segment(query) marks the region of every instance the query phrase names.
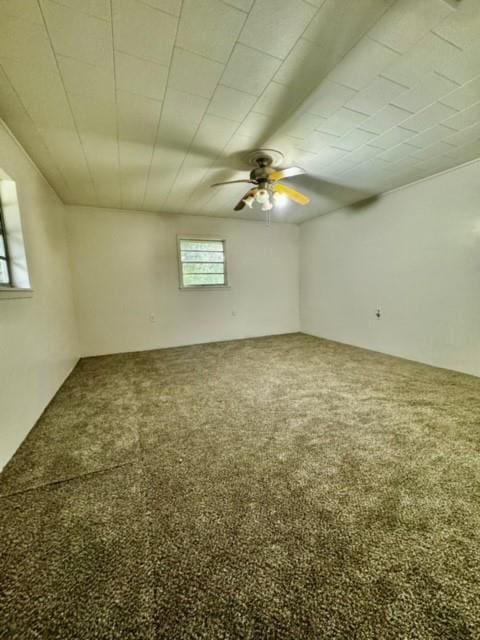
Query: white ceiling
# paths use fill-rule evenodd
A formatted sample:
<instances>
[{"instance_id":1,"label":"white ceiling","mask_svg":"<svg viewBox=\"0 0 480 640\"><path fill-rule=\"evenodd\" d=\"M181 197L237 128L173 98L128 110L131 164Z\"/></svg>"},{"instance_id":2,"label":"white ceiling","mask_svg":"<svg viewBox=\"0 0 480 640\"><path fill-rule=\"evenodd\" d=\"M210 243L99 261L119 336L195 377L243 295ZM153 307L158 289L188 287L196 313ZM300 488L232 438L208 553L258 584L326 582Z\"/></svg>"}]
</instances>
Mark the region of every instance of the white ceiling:
<instances>
[{"instance_id":1,"label":"white ceiling","mask_svg":"<svg viewBox=\"0 0 480 640\"><path fill-rule=\"evenodd\" d=\"M246 185L209 188L212 182L245 177L244 153L256 147L273 147L285 153L285 164L299 164L309 173L288 182L313 196L309 207L292 204L274 213L276 220L301 221L480 157L480 0L0 0L0 114L66 203L176 213L255 218L264 216L260 210L232 212Z\"/></svg>"}]
</instances>

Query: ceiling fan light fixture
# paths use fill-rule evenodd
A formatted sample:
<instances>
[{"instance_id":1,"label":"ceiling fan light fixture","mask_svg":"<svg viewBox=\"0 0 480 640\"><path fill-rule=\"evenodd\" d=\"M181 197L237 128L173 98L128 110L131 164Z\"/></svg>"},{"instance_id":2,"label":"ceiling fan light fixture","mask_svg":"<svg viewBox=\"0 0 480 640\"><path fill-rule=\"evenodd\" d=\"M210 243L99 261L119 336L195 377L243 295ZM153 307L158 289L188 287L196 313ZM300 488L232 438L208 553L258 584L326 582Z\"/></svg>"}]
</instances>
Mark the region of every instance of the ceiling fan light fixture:
<instances>
[{"instance_id":1,"label":"ceiling fan light fixture","mask_svg":"<svg viewBox=\"0 0 480 640\"><path fill-rule=\"evenodd\" d=\"M267 190L262 188L257 191L257 192L255 197L258 203L263 204L269 202L269 194Z\"/></svg>"},{"instance_id":2,"label":"ceiling fan light fixture","mask_svg":"<svg viewBox=\"0 0 480 640\"><path fill-rule=\"evenodd\" d=\"M269 201L268 201L264 203L261 208L263 212L264 211L269 211L274 208L273 207L274 205Z\"/></svg>"},{"instance_id":3,"label":"ceiling fan light fixture","mask_svg":"<svg viewBox=\"0 0 480 640\"><path fill-rule=\"evenodd\" d=\"M251 195L250 195L243 199L244 204L250 208L252 208L253 204L255 201L255 197Z\"/></svg>"},{"instance_id":4,"label":"ceiling fan light fixture","mask_svg":"<svg viewBox=\"0 0 480 640\"><path fill-rule=\"evenodd\" d=\"M277 206L281 206L285 205L287 201L287 197L284 193L274 192L273 195L274 204Z\"/></svg>"}]
</instances>

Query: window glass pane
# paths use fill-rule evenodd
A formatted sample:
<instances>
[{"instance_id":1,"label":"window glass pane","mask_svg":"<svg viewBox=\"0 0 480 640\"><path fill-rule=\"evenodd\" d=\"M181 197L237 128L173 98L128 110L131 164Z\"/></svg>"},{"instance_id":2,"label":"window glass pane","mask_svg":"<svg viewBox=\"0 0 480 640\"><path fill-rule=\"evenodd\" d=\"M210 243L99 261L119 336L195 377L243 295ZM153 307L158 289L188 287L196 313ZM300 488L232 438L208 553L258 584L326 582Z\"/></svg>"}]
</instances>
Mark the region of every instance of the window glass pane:
<instances>
[{"instance_id":1,"label":"window glass pane","mask_svg":"<svg viewBox=\"0 0 480 640\"><path fill-rule=\"evenodd\" d=\"M212 285L219 284L221 285L225 284L224 275L222 274L197 274L193 275L192 274L188 275L184 275L184 286L205 285Z\"/></svg>"},{"instance_id":2,"label":"window glass pane","mask_svg":"<svg viewBox=\"0 0 480 640\"><path fill-rule=\"evenodd\" d=\"M0 234L0 257L6 257L5 248L4 240L2 234Z\"/></svg>"},{"instance_id":3,"label":"window glass pane","mask_svg":"<svg viewBox=\"0 0 480 640\"><path fill-rule=\"evenodd\" d=\"M9 284L9 277L8 270L6 262L6 260L0 259L0 284Z\"/></svg>"},{"instance_id":4,"label":"window glass pane","mask_svg":"<svg viewBox=\"0 0 480 640\"><path fill-rule=\"evenodd\" d=\"M181 240L181 251L216 251L223 252L223 242L221 241L190 240Z\"/></svg>"},{"instance_id":5,"label":"window glass pane","mask_svg":"<svg viewBox=\"0 0 480 640\"><path fill-rule=\"evenodd\" d=\"M182 262L224 262L224 252L211 252L189 251L181 251L181 258Z\"/></svg>"},{"instance_id":6,"label":"window glass pane","mask_svg":"<svg viewBox=\"0 0 480 640\"><path fill-rule=\"evenodd\" d=\"M224 274L224 263L183 263L183 274L208 273L217 273Z\"/></svg>"}]
</instances>

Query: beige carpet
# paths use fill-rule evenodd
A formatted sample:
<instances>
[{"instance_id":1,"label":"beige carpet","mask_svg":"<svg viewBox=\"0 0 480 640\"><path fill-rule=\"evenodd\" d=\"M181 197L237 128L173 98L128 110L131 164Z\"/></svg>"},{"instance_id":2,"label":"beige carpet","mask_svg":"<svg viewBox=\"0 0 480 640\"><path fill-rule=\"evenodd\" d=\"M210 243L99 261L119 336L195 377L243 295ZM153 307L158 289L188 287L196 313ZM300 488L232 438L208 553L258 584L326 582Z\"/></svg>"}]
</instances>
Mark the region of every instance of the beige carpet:
<instances>
[{"instance_id":1,"label":"beige carpet","mask_svg":"<svg viewBox=\"0 0 480 640\"><path fill-rule=\"evenodd\" d=\"M290 335L86 359L80 362L0 478L0 639L16 639L274 639L479 639L480 631L480 379L302 335Z\"/></svg>"}]
</instances>

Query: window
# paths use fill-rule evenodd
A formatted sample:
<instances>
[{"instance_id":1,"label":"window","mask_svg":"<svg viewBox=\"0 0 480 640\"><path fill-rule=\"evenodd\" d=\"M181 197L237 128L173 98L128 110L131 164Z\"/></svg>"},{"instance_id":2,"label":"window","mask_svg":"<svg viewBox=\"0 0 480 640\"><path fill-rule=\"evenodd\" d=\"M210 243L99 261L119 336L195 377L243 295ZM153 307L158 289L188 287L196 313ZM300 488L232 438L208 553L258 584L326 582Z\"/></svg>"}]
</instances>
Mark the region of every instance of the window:
<instances>
[{"instance_id":1,"label":"window","mask_svg":"<svg viewBox=\"0 0 480 640\"><path fill-rule=\"evenodd\" d=\"M12 286L12 282L10 272L9 257L5 223L4 218L1 200L0 198L0 286Z\"/></svg>"},{"instance_id":2,"label":"window","mask_svg":"<svg viewBox=\"0 0 480 640\"><path fill-rule=\"evenodd\" d=\"M180 284L181 288L218 287L223 287L227 286L226 261L225 256L225 241L220 239L188 238L178 238L178 245Z\"/></svg>"},{"instance_id":3,"label":"window","mask_svg":"<svg viewBox=\"0 0 480 640\"><path fill-rule=\"evenodd\" d=\"M30 281L24 243L16 186L15 181L11 180L0 168L0 299L7 298L23 297L31 295Z\"/></svg>"}]
</instances>

